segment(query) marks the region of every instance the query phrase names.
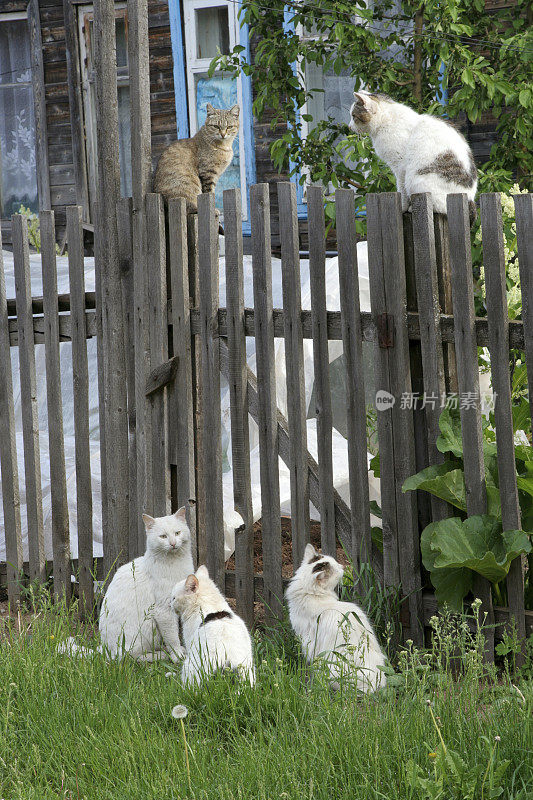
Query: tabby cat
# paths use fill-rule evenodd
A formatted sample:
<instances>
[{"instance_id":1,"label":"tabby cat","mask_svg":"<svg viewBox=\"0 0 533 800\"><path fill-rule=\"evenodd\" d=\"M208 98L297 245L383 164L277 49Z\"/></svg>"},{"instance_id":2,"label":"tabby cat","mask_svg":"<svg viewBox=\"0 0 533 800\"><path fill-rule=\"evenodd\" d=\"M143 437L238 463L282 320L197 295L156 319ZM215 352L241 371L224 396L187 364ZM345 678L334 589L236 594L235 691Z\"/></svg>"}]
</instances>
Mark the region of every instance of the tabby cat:
<instances>
[{"instance_id":1,"label":"tabby cat","mask_svg":"<svg viewBox=\"0 0 533 800\"><path fill-rule=\"evenodd\" d=\"M228 110L214 108L207 103L207 116L204 124L192 138L178 140L172 144L162 153L157 166L154 181L154 191L163 194L166 200L183 197L187 203L187 212L197 213L197 196L203 193L214 192L217 181L232 161L233 155L233 142L239 130L239 106L235 105Z\"/></svg>"}]
</instances>

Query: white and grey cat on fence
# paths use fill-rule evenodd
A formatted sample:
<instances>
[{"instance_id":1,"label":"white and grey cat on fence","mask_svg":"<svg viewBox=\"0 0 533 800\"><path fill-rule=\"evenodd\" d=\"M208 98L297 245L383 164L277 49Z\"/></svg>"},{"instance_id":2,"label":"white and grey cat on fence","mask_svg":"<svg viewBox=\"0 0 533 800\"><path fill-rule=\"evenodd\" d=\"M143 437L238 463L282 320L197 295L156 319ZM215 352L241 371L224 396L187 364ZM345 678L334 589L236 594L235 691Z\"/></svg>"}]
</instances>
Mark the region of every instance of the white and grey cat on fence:
<instances>
[{"instance_id":1,"label":"white and grey cat on fence","mask_svg":"<svg viewBox=\"0 0 533 800\"><path fill-rule=\"evenodd\" d=\"M318 662L326 668L335 687L341 682L355 682L358 690L366 694L386 685L385 673L379 669L386 664L386 657L380 647L368 618L362 609L354 603L340 601L335 591L343 576L344 569L334 558L320 554L308 543L302 563L292 579L286 592L291 625L299 638L308 663Z\"/></svg>"},{"instance_id":2,"label":"white and grey cat on fence","mask_svg":"<svg viewBox=\"0 0 533 800\"><path fill-rule=\"evenodd\" d=\"M385 95L359 91L354 94L355 101L351 108L349 128L356 133L369 134L376 153L390 168L396 177L397 190L402 195L402 211L410 210L410 197L416 193L431 192L434 212L447 214L446 195L457 193L466 193L469 201L470 223L474 222L476 215L475 197L477 188L477 171L471 149L462 134L445 120L431 115L419 114L409 107L394 101Z\"/></svg>"},{"instance_id":3,"label":"white and grey cat on fence","mask_svg":"<svg viewBox=\"0 0 533 800\"><path fill-rule=\"evenodd\" d=\"M200 684L216 671L230 671L254 685L255 679L251 637L243 620L232 611L224 596L210 578L206 566L200 566L196 572L190 575L175 586L172 593L171 606L181 618L186 653L182 669L182 681L186 684Z\"/></svg>"}]
</instances>

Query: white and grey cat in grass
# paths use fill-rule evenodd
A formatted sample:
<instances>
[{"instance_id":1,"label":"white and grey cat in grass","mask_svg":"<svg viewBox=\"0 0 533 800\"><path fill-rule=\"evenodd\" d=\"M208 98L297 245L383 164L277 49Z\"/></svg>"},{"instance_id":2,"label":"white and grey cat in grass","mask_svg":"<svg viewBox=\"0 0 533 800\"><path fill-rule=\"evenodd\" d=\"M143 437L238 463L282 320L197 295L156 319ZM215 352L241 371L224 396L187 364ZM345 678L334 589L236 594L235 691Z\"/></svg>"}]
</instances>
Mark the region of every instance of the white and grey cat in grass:
<instances>
[{"instance_id":1,"label":"white and grey cat in grass","mask_svg":"<svg viewBox=\"0 0 533 800\"><path fill-rule=\"evenodd\" d=\"M191 549L191 537L183 506L175 514L156 518L143 514L146 531L146 550L144 555L119 568L113 578L104 597L99 619L99 627L102 644L113 658L125 652L138 660L151 661L169 656L174 662L184 654L180 641L178 621L169 604L173 586L194 570Z\"/></svg>"},{"instance_id":2,"label":"white and grey cat in grass","mask_svg":"<svg viewBox=\"0 0 533 800\"><path fill-rule=\"evenodd\" d=\"M340 601L335 591L342 578L345 569L332 557L319 554L312 545L308 543L302 563L291 580L286 592L291 625L299 638L308 664L319 661L325 666L334 685L344 681L351 682L356 681L357 689L366 694L386 685L386 675L378 668L386 665L386 658L380 647L368 618L362 609L353 603Z\"/></svg>"},{"instance_id":3,"label":"white and grey cat in grass","mask_svg":"<svg viewBox=\"0 0 533 800\"><path fill-rule=\"evenodd\" d=\"M232 611L224 596L209 576L207 568L201 565L194 574L190 574L173 588L171 603L172 609L180 616L186 653L182 668L182 681L186 684L198 685L216 671L232 671L253 685L255 681L252 647L250 635L243 620Z\"/></svg>"},{"instance_id":4,"label":"white and grey cat in grass","mask_svg":"<svg viewBox=\"0 0 533 800\"><path fill-rule=\"evenodd\" d=\"M197 213L197 196L203 193L214 192L216 184L233 159L233 142L239 130L239 106L235 105L228 110L214 108L208 103L206 108L207 114L205 122L192 138L178 140L165 149L159 160L154 179L154 191L163 194L166 200L183 197L186 201L188 213Z\"/></svg>"},{"instance_id":5,"label":"white and grey cat in grass","mask_svg":"<svg viewBox=\"0 0 533 800\"><path fill-rule=\"evenodd\" d=\"M397 190L402 195L402 211L409 210L411 196L416 193L431 192L434 212L447 214L446 195L457 193L466 193L469 201L470 224L474 222L476 215L475 197L477 188L477 171L470 147L461 133L444 119L425 114L419 114L407 106L394 101L385 95L359 91L354 94L355 101L351 108L349 128L355 133L369 134L377 155L390 167L396 178Z\"/></svg>"}]
</instances>

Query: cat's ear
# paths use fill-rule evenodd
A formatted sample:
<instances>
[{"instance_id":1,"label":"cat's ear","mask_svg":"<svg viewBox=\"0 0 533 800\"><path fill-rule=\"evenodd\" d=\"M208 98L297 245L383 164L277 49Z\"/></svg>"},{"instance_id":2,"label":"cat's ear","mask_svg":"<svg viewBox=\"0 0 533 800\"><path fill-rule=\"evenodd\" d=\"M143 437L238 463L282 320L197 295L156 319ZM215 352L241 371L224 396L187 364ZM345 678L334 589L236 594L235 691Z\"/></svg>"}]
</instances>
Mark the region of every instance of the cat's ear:
<instances>
[{"instance_id":1,"label":"cat's ear","mask_svg":"<svg viewBox=\"0 0 533 800\"><path fill-rule=\"evenodd\" d=\"M187 593L193 593L197 591L199 584L197 577L193 573L186 578L185 583L185 589Z\"/></svg>"},{"instance_id":2,"label":"cat's ear","mask_svg":"<svg viewBox=\"0 0 533 800\"><path fill-rule=\"evenodd\" d=\"M239 117L240 112L240 108L238 105L234 105L229 111L236 117Z\"/></svg>"},{"instance_id":3,"label":"cat's ear","mask_svg":"<svg viewBox=\"0 0 533 800\"><path fill-rule=\"evenodd\" d=\"M146 530L148 530L152 529L155 523L155 519L151 516L147 514L142 514L142 518L145 525Z\"/></svg>"},{"instance_id":4,"label":"cat's ear","mask_svg":"<svg viewBox=\"0 0 533 800\"><path fill-rule=\"evenodd\" d=\"M311 543L307 543L304 553L304 562L308 562L319 554Z\"/></svg>"},{"instance_id":5,"label":"cat's ear","mask_svg":"<svg viewBox=\"0 0 533 800\"><path fill-rule=\"evenodd\" d=\"M186 520L186 510L185 506L183 506L177 510L174 515L177 520L181 522L185 522Z\"/></svg>"},{"instance_id":6,"label":"cat's ear","mask_svg":"<svg viewBox=\"0 0 533 800\"><path fill-rule=\"evenodd\" d=\"M206 108L206 110L207 114L211 114L214 113L215 110L213 106L209 103L207 103Z\"/></svg>"},{"instance_id":7,"label":"cat's ear","mask_svg":"<svg viewBox=\"0 0 533 800\"><path fill-rule=\"evenodd\" d=\"M196 571L196 575L197 577L201 577L208 578L209 576L208 570L206 566L204 565L200 565Z\"/></svg>"},{"instance_id":8,"label":"cat's ear","mask_svg":"<svg viewBox=\"0 0 533 800\"><path fill-rule=\"evenodd\" d=\"M356 104L364 108L369 109L371 106L372 101L369 95L362 93L354 92L354 97Z\"/></svg>"}]
</instances>

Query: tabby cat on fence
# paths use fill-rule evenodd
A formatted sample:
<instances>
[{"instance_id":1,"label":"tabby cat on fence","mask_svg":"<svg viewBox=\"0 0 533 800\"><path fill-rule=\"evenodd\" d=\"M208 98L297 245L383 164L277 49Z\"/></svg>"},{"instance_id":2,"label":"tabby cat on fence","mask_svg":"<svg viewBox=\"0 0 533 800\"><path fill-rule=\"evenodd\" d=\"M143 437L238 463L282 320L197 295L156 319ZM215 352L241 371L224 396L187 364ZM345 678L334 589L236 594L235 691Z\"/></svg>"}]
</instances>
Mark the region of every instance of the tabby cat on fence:
<instances>
[{"instance_id":1,"label":"tabby cat on fence","mask_svg":"<svg viewBox=\"0 0 533 800\"><path fill-rule=\"evenodd\" d=\"M431 115L419 114L406 105L396 102L385 95L359 91L354 94L355 101L351 108L349 128L354 132L369 135L376 153L391 169L396 179L397 190L402 195L402 211L410 211L410 201L412 194L430 192L434 211L443 214L447 214L446 195L456 193L466 193L469 201L470 224L476 219L475 197L477 188L477 172L471 149L462 134L445 120Z\"/></svg>"},{"instance_id":2,"label":"tabby cat on fence","mask_svg":"<svg viewBox=\"0 0 533 800\"><path fill-rule=\"evenodd\" d=\"M192 138L178 140L169 146L162 154L158 163L154 179L154 191L163 194L166 200L182 197L187 201L187 213L197 213L197 198L199 194L213 192L220 177L230 164L233 157L233 142L239 130L239 106L235 105L228 110L214 108L207 103L207 116L204 124Z\"/></svg>"}]
</instances>

